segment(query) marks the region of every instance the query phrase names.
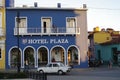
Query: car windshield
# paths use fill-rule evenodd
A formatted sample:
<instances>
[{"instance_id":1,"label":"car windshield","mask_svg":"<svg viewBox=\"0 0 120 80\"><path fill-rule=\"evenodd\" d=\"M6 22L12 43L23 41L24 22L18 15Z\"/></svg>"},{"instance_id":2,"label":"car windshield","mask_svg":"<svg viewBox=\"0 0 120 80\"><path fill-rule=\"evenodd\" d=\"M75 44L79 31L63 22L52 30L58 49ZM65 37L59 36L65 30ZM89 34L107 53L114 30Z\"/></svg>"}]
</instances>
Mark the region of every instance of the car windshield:
<instances>
[{"instance_id":1,"label":"car windshield","mask_svg":"<svg viewBox=\"0 0 120 80\"><path fill-rule=\"evenodd\" d=\"M52 67L52 64L47 64L46 67Z\"/></svg>"},{"instance_id":2,"label":"car windshield","mask_svg":"<svg viewBox=\"0 0 120 80\"><path fill-rule=\"evenodd\" d=\"M65 65L61 63L60 62L60 66L63 67Z\"/></svg>"}]
</instances>

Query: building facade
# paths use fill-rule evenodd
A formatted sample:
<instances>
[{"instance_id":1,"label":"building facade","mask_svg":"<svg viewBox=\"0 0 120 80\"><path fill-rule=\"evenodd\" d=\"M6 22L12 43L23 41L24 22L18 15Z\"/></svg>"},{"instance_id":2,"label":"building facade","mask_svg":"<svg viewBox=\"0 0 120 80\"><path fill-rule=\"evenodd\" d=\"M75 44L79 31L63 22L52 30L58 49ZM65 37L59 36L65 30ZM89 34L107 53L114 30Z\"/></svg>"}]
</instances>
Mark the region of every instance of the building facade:
<instances>
[{"instance_id":1,"label":"building facade","mask_svg":"<svg viewBox=\"0 0 120 80\"><path fill-rule=\"evenodd\" d=\"M95 47L96 59L103 60L105 63L109 61L110 60L114 61L113 62L114 65L115 63L115 65L120 63L119 59L120 49L120 34L116 34L116 31L113 31L112 34L110 32L112 40L99 44L95 45Z\"/></svg>"},{"instance_id":2,"label":"building facade","mask_svg":"<svg viewBox=\"0 0 120 80\"><path fill-rule=\"evenodd\" d=\"M0 69L5 69L5 1L4 0L0 0Z\"/></svg>"},{"instance_id":3,"label":"building facade","mask_svg":"<svg viewBox=\"0 0 120 80\"><path fill-rule=\"evenodd\" d=\"M115 31L112 29L111 28L103 29L100 31L99 32L98 26L96 31L96 27L95 30L93 32L89 32L89 36L90 42L89 50L90 54L89 52L90 55L89 57L90 59L94 58L96 61L102 61L104 65L105 64L108 64L109 61L112 60L113 64L116 65L120 63L120 55L119 57L120 53L120 33L119 31Z\"/></svg>"},{"instance_id":4,"label":"building facade","mask_svg":"<svg viewBox=\"0 0 120 80\"><path fill-rule=\"evenodd\" d=\"M76 68L84 67L84 68L88 67L88 63L87 52L88 48L87 43L87 9L85 8L77 9L63 8L57 7L59 8L49 8L29 7L23 7L17 8L13 7L10 7L6 8L6 68L17 68L18 58L21 68L25 68L25 62L28 61L30 69L31 68L35 68L46 65L48 63L52 62L54 58L55 62L61 62L65 64L66 65L71 65Z\"/></svg>"}]
</instances>

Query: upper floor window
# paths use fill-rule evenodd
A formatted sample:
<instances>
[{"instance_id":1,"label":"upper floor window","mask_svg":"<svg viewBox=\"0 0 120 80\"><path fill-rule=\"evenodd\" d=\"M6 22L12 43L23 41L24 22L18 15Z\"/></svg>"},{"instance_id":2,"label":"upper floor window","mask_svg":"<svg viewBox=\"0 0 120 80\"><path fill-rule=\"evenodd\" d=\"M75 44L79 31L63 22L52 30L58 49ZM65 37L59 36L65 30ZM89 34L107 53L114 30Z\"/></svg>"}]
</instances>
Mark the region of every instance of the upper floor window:
<instances>
[{"instance_id":1,"label":"upper floor window","mask_svg":"<svg viewBox=\"0 0 120 80\"><path fill-rule=\"evenodd\" d=\"M66 24L67 28L66 26L67 33L77 33L76 30L76 18L74 17L67 17L66 20Z\"/></svg>"},{"instance_id":2,"label":"upper floor window","mask_svg":"<svg viewBox=\"0 0 120 80\"><path fill-rule=\"evenodd\" d=\"M42 23L41 21L42 25L42 32L45 33L50 33L51 31L51 29L52 25L51 27L52 23L52 18L50 17L42 17L41 19Z\"/></svg>"},{"instance_id":3,"label":"upper floor window","mask_svg":"<svg viewBox=\"0 0 120 80\"><path fill-rule=\"evenodd\" d=\"M16 31L18 35L17 27L19 27L19 34L26 34L27 32L27 18L23 17L20 17L19 22L18 24L17 21L17 17L16 20Z\"/></svg>"},{"instance_id":4,"label":"upper floor window","mask_svg":"<svg viewBox=\"0 0 120 80\"><path fill-rule=\"evenodd\" d=\"M4 0L0 0L0 6L4 6Z\"/></svg>"},{"instance_id":5,"label":"upper floor window","mask_svg":"<svg viewBox=\"0 0 120 80\"><path fill-rule=\"evenodd\" d=\"M76 18L74 17L67 17L67 22L66 20L67 24L67 27L71 28L75 28L76 26Z\"/></svg>"},{"instance_id":6,"label":"upper floor window","mask_svg":"<svg viewBox=\"0 0 120 80\"><path fill-rule=\"evenodd\" d=\"M20 17L20 21L18 25L20 29L21 28L26 28L27 26L27 19L23 17ZM17 26L17 17L16 19L16 28Z\"/></svg>"}]
</instances>

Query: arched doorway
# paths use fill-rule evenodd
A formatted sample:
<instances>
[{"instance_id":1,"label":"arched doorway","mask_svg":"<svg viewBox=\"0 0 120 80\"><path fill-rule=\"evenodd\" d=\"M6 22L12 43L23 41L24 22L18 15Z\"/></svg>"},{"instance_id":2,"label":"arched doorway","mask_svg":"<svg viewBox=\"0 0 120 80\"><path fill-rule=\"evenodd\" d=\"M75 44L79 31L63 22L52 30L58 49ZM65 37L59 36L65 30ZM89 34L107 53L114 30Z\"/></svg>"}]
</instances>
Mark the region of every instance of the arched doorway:
<instances>
[{"instance_id":1,"label":"arched doorway","mask_svg":"<svg viewBox=\"0 0 120 80\"><path fill-rule=\"evenodd\" d=\"M51 62L55 62L53 61L57 62L61 62L65 64L65 54L63 53L65 53L63 48L61 46L57 46L53 48L51 52Z\"/></svg>"},{"instance_id":2,"label":"arched doorway","mask_svg":"<svg viewBox=\"0 0 120 80\"><path fill-rule=\"evenodd\" d=\"M71 46L68 50L68 56L67 57L68 61L68 65L78 65L78 59L79 55L78 54L78 50L75 46Z\"/></svg>"},{"instance_id":3,"label":"arched doorway","mask_svg":"<svg viewBox=\"0 0 120 80\"><path fill-rule=\"evenodd\" d=\"M46 48L45 47L41 47L38 51L38 66L45 66L48 62L48 52Z\"/></svg>"},{"instance_id":4,"label":"arched doorway","mask_svg":"<svg viewBox=\"0 0 120 80\"><path fill-rule=\"evenodd\" d=\"M10 52L10 68L17 68L18 62L21 66L21 54L20 50L17 49L19 48L13 48Z\"/></svg>"},{"instance_id":5,"label":"arched doorway","mask_svg":"<svg viewBox=\"0 0 120 80\"><path fill-rule=\"evenodd\" d=\"M35 53L33 48L29 47L25 49L24 54L24 65L25 67L27 63L29 67L30 68L34 68L35 62L34 53Z\"/></svg>"}]
</instances>

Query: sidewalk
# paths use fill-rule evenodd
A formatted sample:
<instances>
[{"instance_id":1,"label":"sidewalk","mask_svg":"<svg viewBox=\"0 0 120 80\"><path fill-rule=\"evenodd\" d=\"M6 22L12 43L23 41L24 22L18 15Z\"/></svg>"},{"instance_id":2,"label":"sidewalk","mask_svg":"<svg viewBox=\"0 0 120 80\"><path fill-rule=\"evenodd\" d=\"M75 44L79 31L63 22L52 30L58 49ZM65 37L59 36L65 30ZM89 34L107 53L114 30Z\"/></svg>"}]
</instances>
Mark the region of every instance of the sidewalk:
<instances>
[{"instance_id":1,"label":"sidewalk","mask_svg":"<svg viewBox=\"0 0 120 80\"><path fill-rule=\"evenodd\" d=\"M112 68L109 68L108 65L102 65L98 67L94 67L84 68L74 68L71 70L79 71L77 70L82 71L90 71L103 70L120 70L120 67L118 66L112 66Z\"/></svg>"},{"instance_id":2,"label":"sidewalk","mask_svg":"<svg viewBox=\"0 0 120 80\"><path fill-rule=\"evenodd\" d=\"M0 72L9 73L15 73L16 72L17 74L17 69L5 69L7 70L0 69ZM28 71L32 71L33 72L38 70L35 69L31 69ZM21 69L20 72L24 72L24 69Z\"/></svg>"}]
</instances>

